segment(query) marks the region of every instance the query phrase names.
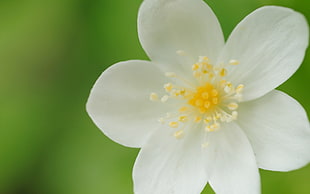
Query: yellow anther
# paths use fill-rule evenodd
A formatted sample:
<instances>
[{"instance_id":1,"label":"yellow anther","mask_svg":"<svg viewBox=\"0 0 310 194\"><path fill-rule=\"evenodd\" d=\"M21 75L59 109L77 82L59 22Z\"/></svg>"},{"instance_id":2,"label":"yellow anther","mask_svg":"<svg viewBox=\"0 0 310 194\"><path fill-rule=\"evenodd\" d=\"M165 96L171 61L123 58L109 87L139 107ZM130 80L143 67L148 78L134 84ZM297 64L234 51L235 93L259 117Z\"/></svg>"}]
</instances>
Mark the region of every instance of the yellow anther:
<instances>
[{"instance_id":1,"label":"yellow anther","mask_svg":"<svg viewBox=\"0 0 310 194\"><path fill-rule=\"evenodd\" d=\"M232 84L229 82L227 82L225 88L224 86L224 90L226 93L230 93L232 90Z\"/></svg>"},{"instance_id":2,"label":"yellow anther","mask_svg":"<svg viewBox=\"0 0 310 194\"><path fill-rule=\"evenodd\" d=\"M205 128L205 131L210 132L213 130L211 128L210 125L207 125Z\"/></svg>"},{"instance_id":3,"label":"yellow anther","mask_svg":"<svg viewBox=\"0 0 310 194\"><path fill-rule=\"evenodd\" d=\"M203 92L201 95L202 98L204 99L208 99L209 97L209 93L207 92Z\"/></svg>"},{"instance_id":4,"label":"yellow anther","mask_svg":"<svg viewBox=\"0 0 310 194\"><path fill-rule=\"evenodd\" d=\"M236 110L238 108L238 104L233 102L233 103L228 104L228 106L227 107L231 110Z\"/></svg>"},{"instance_id":5,"label":"yellow anther","mask_svg":"<svg viewBox=\"0 0 310 194\"><path fill-rule=\"evenodd\" d=\"M198 70L199 68L199 64L196 63L192 65L192 70Z\"/></svg>"},{"instance_id":6,"label":"yellow anther","mask_svg":"<svg viewBox=\"0 0 310 194\"><path fill-rule=\"evenodd\" d=\"M174 137L177 139L181 139L184 135L184 131L183 130L179 130L174 133Z\"/></svg>"},{"instance_id":7,"label":"yellow anther","mask_svg":"<svg viewBox=\"0 0 310 194\"><path fill-rule=\"evenodd\" d=\"M218 91L215 89L214 88L211 92L212 96L217 96L218 95Z\"/></svg>"},{"instance_id":8,"label":"yellow anther","mask_svg":"<svg viewBox=\"0 0 310 194\"><path fill-rule=\"evenodd\" d=\"M232 59L232 60L229 61L229 64L232 65L238 65L240 62L237 60Z\"/></svg>"},{"instance_id":9,"label":"yellow anther","mask_svg":"<svg viewBox=\"0 0 310 194\"><path fill-rule=\"evenodd\" d=\"M172 128L177 128L179 125L179 123L177 122L172 121L174 122L169 122L169 126Z\"/></svg>"},{"instance_id":10,"label":"yellow anther","mask_svg":"<svg viewBox=\"0 0 310 194\"><path fill-rule=\"evenodd\" d=\"M169 98L169 96L165 95L161 98L161 102L163 102L163 103L167 101Z\"/></svg>"},{"instance_id":11,"label":"yellow anther","mask_svg":"<svg viewBox=\"0 0 310 194\"><path fill-rule=\"evenodd\" d=\"M208 74L210 79L211 79L215 76L214 73L210 73Z\"/></svg>"},{"instance_id":12,"label":"yellow anther","mask_svg":"<svg viewBox=\"0 0 310 194\"><path fill-rule=\"evenodd\" d=\"M207 110L209 108L211 104L210 101L206 101L204 102L204 106Z\"/></svg>"},{"instance_id":13,"label":"yellow anther","mask_svg":"<svg viewBox=\"0 0 310 194\"><path fill-rule=\"evenodd\" d=\"M233 111L232 114L232 119L235 120L236 120L238 116L238 112L237 111Z\"/></svg>"},{"instance_id":14,"label":"yellow anther","mask_svg":"<svg viewBox=\"0 0 310 194\"><path fill-rule=\"evenodd\" d=\"M218 98L213 98L212 101L212 103L216 105L217 103L218 105Z\"/></svg>"},{"instance_id":15,"label":"yellow anther","mask_svg":"<svg viewBox=\"0 0 310 194\"><path fill-rule=\"evenodd\" d=\"M181 122L185 122L188 121L188 117L186 116L181 116L177 119Z\"/></svg>"},{"instance_id":16,"label":"yellow anther","mask_svg":"<svg viewBox=\"0 0 310 194\"><path fill-rule=\"evenodd\" d=\"M199 56L199 62L209 62L209 58L205 56Z\"/></svg>"},{"instance_id":17,"label":"yellow anther","mask_svg":"<svg viewBox=\"0 0 310 194\"><path fill-rule=\"evenodd\" d=\"M206 126L205 130L208 132L213 132L219 129L220 126L219 123L214 123L214 124L207 126Z\"/></svg>"},{"instance_id":18,"label":"yellow anther","mask_svg":"<svg viewBox=\"0 0 310 194\"><path fill-rule=\"evenodd\" d=\"M186 94L186 90L184 89L182 89L179 91L180 95L184 95L183 96Z\"/></svg>"},{"instance_id":19,"label":"yellow anther","mask_svg":"<svg viewBox=\"0 0 310 194\"><path fill-rule=\"evenodd\" d=\"M203 106L204 101L202 99L198 99L195 101L195 105L199 107Z\"/></svg>"},{"instance_id":20,"label":"yellow anther","mask_svg":"<svg viewBox=\"0 0 310 194\"><path fill-rule=\"evenodd\" d=\"M241 84L239 85L238 85L236 89L236 93L241 93L243 91L244 87L244 86L245 85Z\"/></svg>"},{"instance_id":21,"label":"yellow anther","mask_svg":"<svg viewBox=\"0 0 310 194\"><path fill-rule=\"evenodd\" d=\"M211 125L211 127L214 131L215 130L219 129L220 125L219 123L213 123L215 124Z\"/></svg>"},{"instance_id":22,"label":"yellow anther","mask_svg":"<svg viewBox=\"0 0 310 194\"><path fill-rule=\"evenodd\" d=\"M176 97L180 95L180 90L172 90L171 93L171 95Z\"/></svg>"},{"instance_id":23,"label":"yellow anther","mask_svg":"<svg viewBox=\"0 0 310 194\"><path fill-rule=\"evenodd\" d=\"M199 123L200 122L202 118L200 116L196 116L194 119L194 122Z\"/></svg>"},{"instance_id":24,"label":"yellow anther","mask_svg":"<svg viewBox=\"0 0 310 194\"><path fill-rule=\"evenodd\" d=\"M219 75L222 77L226 76L227 72L228 71L224 68L223 68L219 71Z\"/></svg>"},{"instance_id":25,"label":"yellow anther","mask_svg":"<svg viewBox=\"0 0 310 194\"><path fill-rule=\"evenodd\" d=\"M157 94L155 93L151 93L149 99L152 101L157 101L159 99Z\"/></svg>"},{"instance_id":26,"label":"yellow anther","mask_svg":"<svg viewBox=\"0 0 310 194\"><path fill-rule=\"evenodd\" d=\"M188 110L188 108L184 106L185 107L181 107L179 110L179 112L184 112Z\"/></svg>"},{"instance_id":27,"label":"yellow anther","mask_svg":"<svg viewBox=\"0 0 310 194\"><path fill-rule=\"evenodd\" d=\"M209 123L213 120L212 119L211 117L208 117L204 119L204 123L208 124Z\"/></svg>"},{"instance_id":28,"label":"yellow anther","mask_svg":"<svg viewBox=\"0 0 310 194\"><path fill-rule=\"evenodd\" d=\"M176 73L172 72L166 72L165 75L167 77L176 77Z\"/></svg>"},{"instance_id":29,"label":"yellow anther","mask_svg":"<svg viewBox=\"0 0 310 194\"><path fill-rule=\"evenodd\" d=\"M170 83L168 83L164 85L164 87L166 91L166 92L170 92L173 88L173 85Z\"/></svg>"}]
</instances>

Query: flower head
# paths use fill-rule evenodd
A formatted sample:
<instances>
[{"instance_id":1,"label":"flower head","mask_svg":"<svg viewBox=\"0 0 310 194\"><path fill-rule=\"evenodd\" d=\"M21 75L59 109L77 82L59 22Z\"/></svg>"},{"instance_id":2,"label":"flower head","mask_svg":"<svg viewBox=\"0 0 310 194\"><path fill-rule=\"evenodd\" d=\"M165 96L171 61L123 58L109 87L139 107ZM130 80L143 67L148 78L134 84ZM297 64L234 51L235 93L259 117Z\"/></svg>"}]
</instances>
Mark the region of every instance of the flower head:
<instances>
[{"instance_id":1,"label":"flower head","mask_svg":"<svg viewBox=\"0 0 310 194\"><path fill-rule=\"evenodd\" d=\"M144 0L139 11L138 28L140 41L151 61L134 60L117 63L104 71L93 87L87 105L87 111L97 126L111 139L125 146L141 148L133 170L134 188L136 194L199 194L208 182L216 193L260 193L260 181L258 168L279 171L288 171L302 167L310 161L310 130L308 118L303 108L292 98L275 88L288 79L299 67L303 59L308 43L308 25L302 15L288 8L269 6L257 9L238 24L225 43L219 22L209 7L201 0Z\"/></svg>"}]
</instances>

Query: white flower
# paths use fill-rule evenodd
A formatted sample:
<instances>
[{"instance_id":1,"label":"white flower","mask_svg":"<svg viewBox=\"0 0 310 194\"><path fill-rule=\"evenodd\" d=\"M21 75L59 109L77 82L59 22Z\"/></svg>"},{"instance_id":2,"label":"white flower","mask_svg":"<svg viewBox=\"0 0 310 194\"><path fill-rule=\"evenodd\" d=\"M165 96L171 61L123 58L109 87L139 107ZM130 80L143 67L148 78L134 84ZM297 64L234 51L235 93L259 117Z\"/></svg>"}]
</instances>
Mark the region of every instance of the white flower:
<instances>
[{"instance_id":1,"label":"white flower","mask_svg":"<svg viewBox=\"0 0 310 194\"><path fill-rule=\"evenodd\" d=\"M139 10L138 27L140 41L151 61L129 61L117 63L106 70L95 83L87 103L87 111L97 126L111 139L125 146L142 148L138 156L133 170L134 190L136 194L196 194L201 192L207 182L218 194L243 194L260 193L260 181L258 168L277 171L288 171L302 167L310 161L310 130L308 118L303 108L293 99L284 93L274 89L286 80L297 70L303 59L308 43L308 25L302 15L288 8L268 6L256 10L239 23L225 44L219 22L209 7L201 0L145 0Z\"/></svg>"}]
</instances>

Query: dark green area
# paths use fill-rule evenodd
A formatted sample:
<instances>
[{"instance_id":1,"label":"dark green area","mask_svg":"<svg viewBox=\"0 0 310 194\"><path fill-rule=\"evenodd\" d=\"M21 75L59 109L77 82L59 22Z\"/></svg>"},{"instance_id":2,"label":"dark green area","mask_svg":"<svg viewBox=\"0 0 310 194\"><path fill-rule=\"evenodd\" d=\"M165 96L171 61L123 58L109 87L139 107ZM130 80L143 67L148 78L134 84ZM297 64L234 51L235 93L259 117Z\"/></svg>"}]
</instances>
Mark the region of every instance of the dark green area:
<instances>
[{"instance_id":1,"label":"dark green area","mask_svg":"<svg viewBox=\"0 0 310 194\"><path fill-rule=\"evenodd\" d=\"M104 69L116 62L131 59L148 59L138 41L136 26L136 21L139 5L143 0L11 0L2 0L0 4L0 87L1 91L0 100L0 194L96 194L101 193L121 194L132 193L131 170L138 150L124 147L113 142L101 133L92 122L86 113L85 106L92 85ZM226 37L240 20L253 10L264 5L280 5L290 7L304 14L310 22L309 0L206 0L214 10L220 20ZM263 193L300 194L307 194L310 190L310 165L296 171L285 173L261 171ZM292 78L279 88L295 98L305 107L306 111L310 114L310 94L309 90L310 60L309 50L302 66ZM213 193L208 186L204 193Z\"/></svg>"}]
</instances>

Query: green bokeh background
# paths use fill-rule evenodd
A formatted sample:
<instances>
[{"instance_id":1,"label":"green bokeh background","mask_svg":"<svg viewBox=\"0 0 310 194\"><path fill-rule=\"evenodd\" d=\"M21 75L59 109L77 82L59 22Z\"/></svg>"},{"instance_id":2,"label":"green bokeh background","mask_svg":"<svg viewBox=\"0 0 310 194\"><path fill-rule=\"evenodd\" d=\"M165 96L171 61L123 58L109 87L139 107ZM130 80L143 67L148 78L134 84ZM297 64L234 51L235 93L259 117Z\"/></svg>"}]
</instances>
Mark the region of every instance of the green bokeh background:
<instances>
[{"instance_id":1,"label":"green bokeh background","mask_svg":"<svg viewBox=\"0 0 310 194\"><path fill-rule=\"evenodd\" d=\"M93 84L102 71L115 62L132 59L148 59L139 43L136 28L136 19L141 0L3 0L0 3L0 87L0 194L130 194L133 189L131 173L135 158L139 150L124 147L110 140L97 129L88 116L85 110L85 104L91 88ZM310 22L310 0L206 0L216 13L221 23L226 37L240 20L252 11L263 5L280 5L292 8L304 14ZM285 194L310 194L310 165L301 169L286 173L261 171L262 187L263 193L268 194L278 193ZM310 51L308 50L304 63L294 76L279 88L295 98L305 107L309 117L310 109L310 94L309 89L310 77ZM203 193L214 193L207 186Z\"/></svg>"}]
</instances>

